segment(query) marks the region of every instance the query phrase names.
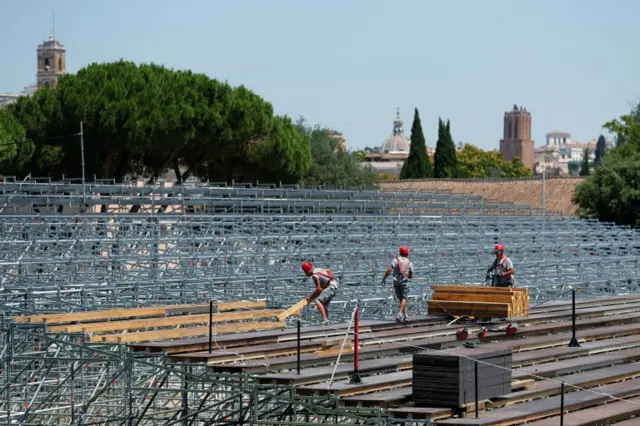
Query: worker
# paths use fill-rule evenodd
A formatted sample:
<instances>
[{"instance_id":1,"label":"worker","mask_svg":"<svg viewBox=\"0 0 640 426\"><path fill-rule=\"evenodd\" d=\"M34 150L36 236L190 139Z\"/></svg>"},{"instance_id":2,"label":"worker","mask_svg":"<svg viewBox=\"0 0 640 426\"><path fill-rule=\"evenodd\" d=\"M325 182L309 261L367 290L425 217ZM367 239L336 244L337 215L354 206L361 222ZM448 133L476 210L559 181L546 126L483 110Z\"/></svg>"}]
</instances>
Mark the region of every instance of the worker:
<instances>
[{"instance_id":1,"label":"worker","mask_svg":"<svg viewBox=\"0 0 640 426\"><path fill-rule=\"evenodd\" d=\"M315 286L315 290L310 296L306 298L308 304L315 299L317 308L323 319L323 325L329 325L328 312L328 307L337 292L339 281L334 277L329 269L319 268L314 268L312 263L305 261L302 265L302 269L307 276L313 279Z\"/></svg>"},{"instance_id":2,"label":"worker","mask_svg":"<svg viewBox=\"0 0 640 426\"><path fill-rule=\"evenodd\" d=\"M494 246L494 251L496 258L492 265L487 269L488 275L491 271L496 270L495 283L494 285L498 287L513 287L515 282L513 275L515 271L513 264L510 258L506 257L504 254L504 247L501 243Z\"/></svg>"},{"instance_id":3,"label":"worker","mask_svg":"<svg viewBox=\"0 0 640 426\"><path fill-rule=\"evenodd\" d=\"M395 256L387 270L385 272L382 282L383 286L386 284L386 280L393 271L393 280L395 293L400 302L400 311L396 319L399 322L407 322L406 304L409 291L408 280L413 278L413 264L408 258L409 254L409 250L407 246L402 246L399 250L399 256Z\"/></svg>"}]
</instances>

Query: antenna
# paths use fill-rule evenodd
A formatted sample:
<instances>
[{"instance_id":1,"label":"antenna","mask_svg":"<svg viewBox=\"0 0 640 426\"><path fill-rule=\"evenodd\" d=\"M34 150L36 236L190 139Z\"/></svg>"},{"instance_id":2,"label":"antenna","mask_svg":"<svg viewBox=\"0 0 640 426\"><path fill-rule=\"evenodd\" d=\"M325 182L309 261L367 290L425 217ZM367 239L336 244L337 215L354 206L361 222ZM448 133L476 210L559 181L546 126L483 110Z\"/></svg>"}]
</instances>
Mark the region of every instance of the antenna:
<instances>
[{"instance_id":1,"label":"antenna","mask_svg":"<svg viewBox=\"0 0 640 426\"><path fill-rule=\"evenodd\" d=\"M52 12L53 17L52 15L53 20L52 18L53 23L52 32L53 39L55 40L55 12Z\"/></svg>"}]
</instances>

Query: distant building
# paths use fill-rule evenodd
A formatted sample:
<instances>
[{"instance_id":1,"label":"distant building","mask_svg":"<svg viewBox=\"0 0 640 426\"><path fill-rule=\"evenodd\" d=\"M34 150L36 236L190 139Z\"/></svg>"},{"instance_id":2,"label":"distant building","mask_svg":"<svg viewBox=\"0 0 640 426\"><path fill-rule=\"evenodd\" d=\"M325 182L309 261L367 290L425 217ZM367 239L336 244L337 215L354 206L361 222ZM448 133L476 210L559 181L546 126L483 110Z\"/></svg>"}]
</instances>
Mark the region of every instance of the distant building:
<instances>
[{"instance_id":1,"label":"distant building","mask_svg":"<svg viewBox=\"0 0 640 426\"><path fill-rule=\"evenodd\" d=\"M562 131L552 131L546 135L546 145L535 149L535 169L536 173L541 173L546 170L559 170L561 175L570 175L569 163L579 163L583 162L585 149L589 149L589 162L595 161L595 153L597 138L586 143L582 143L572 138L570 133ZM612 148L614 145L610 139L606 141L607 148Z\"/></svg>"},{"instance_id":2,"label":"distant building","mask_svg":"<svg viewBox=\"0 0 640 426\"><path fill-rule=\"evenodd\" d=\"M500 142L500 151L505 159L509 161L516 157L520 158L525 167L533 170L534 166L534 142L531 138L531 113L524 108L514 105L513 110L504 113L504 123L503 138Z\"/></svg>"},{"instance_id":3,"label":"distant building","mask_svg":"<svg viewBox=\"0 0 640 426\"><path fill-rule=\"evenodd\" d=\"M48 40L37 46L37 88L48 86L56 88L59 76L66 74L66 49L55 37L52 31Z\"/></svg>"},{"instance_id":4,"label":"distant building","mask_svg":"<svg viewBox=\"0 0 640 426\"><path fill-rule=\"evenodd\" d=\"M400 118L400 114L398 109L396 120L393 121L393 128L392 135L387 138L377 152L366 154L364 157L364 163L371 166L378 174L387 174L391 176L399 176L402 166L409 155L410 147L410 140L404 133L403 122ZM433 155L433 150L427 147L427 155Z\"/></svg>"},{"instance_id":5,"label":"distant building","mask_svg":"<svg viewBox=\"0 0 640 426\"><path fill-rule=\"evenodd\" d=\"M25 88L19 93L0 93L0 107L15 103L20 96L28 96L34 93L40 88L45 86L56 87L59 76L66 74L66 50L65 46L55 39L53 31L51 32L48 40L37 46L37 75L36 83Z\"/></svg>"}]
</instances>

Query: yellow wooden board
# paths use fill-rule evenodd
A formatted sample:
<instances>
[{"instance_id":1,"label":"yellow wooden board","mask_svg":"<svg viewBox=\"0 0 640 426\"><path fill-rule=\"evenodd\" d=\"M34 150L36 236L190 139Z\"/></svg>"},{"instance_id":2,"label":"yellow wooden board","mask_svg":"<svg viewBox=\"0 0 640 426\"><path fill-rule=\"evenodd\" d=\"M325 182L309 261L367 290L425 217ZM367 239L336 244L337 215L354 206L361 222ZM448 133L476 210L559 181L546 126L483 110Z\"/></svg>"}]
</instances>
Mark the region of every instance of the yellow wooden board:
<instances>
[{"instance_id":1,"label":"yellow wooden board","mask_svg":"<svg viewBox=\"0 0 640 426\"><path fill-rule=\"evenodd\" d=\"M308 304L306 298L298 302L294 305L283 312L276 317L278 321L282 321L292 315L294 315L299 312L302 308Z\"/></svg>"}]
</instances>

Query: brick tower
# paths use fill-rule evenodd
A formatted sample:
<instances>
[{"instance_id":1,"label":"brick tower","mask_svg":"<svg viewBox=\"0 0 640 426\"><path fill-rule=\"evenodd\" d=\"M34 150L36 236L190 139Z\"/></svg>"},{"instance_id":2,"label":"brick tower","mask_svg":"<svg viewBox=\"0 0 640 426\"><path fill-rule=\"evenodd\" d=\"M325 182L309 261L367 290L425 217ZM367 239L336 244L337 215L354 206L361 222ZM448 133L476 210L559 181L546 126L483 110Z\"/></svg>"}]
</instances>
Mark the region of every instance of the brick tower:
<instances>
[{"instance_id":1,"label":"brick tower","mask_svg":"<svg viewBox=\"0 0 640 426\"><path fill-rule=\"evenodd\" d=\"M502 140L500 140L500 151L508 162L515 157L520 158L525 167L533 170L534 164L534 142L531 138L531 113L524 108L514 105L513 110L505 113L504 120L504 135Z\"/></svg>"},{"instance_id":2,"label":"brick tower","mask_svg":"<svg viewBox=\"0 0 640 426\"><path fill-rule=\"evenodd\" d=\"M59 76L66 74L66 48L60 42L56 40L52 31L48 40L44 42L37 47L37 87L40 88L45 86L56 87Z\"/></svg>"}]
</instances>

